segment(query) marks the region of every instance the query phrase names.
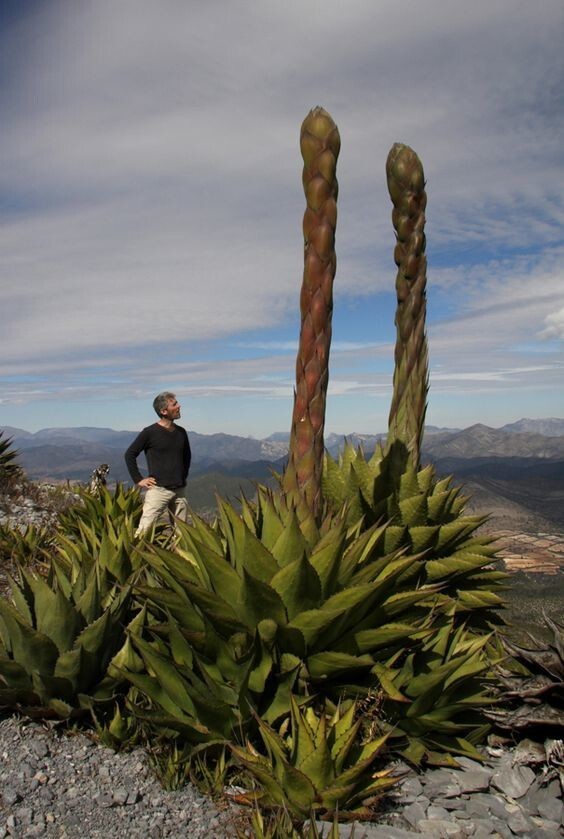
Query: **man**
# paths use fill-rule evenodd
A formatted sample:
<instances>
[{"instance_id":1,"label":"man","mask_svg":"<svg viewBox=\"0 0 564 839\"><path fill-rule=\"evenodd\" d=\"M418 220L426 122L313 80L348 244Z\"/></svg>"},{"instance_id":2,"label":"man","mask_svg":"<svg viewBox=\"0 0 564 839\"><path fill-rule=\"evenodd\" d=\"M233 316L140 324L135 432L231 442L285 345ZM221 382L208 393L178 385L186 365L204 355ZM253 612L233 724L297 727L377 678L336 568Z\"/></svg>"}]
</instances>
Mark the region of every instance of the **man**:
<instances>
[{"instance_id":1,"label":"man","mask_svg":"<svg viewBox=\"0 0 564 839\"><path fill-rule=\"evenodd\" d=\"M186 430L174 423L181 416L181 407L173 393L165 392L158 395L153 402L153 407L159 418L157 422L143 429L125 452L125 461L131 478L137 486L146 490L141 520L135 535L141 535L149 530L166 509L185 522L188 516L188 505L186 493L186 482L191 460L191 451ZM148 477L143 477L137 465L137 459L141 452L145 452L149 473Z\"/></svg>"}]
</instances>

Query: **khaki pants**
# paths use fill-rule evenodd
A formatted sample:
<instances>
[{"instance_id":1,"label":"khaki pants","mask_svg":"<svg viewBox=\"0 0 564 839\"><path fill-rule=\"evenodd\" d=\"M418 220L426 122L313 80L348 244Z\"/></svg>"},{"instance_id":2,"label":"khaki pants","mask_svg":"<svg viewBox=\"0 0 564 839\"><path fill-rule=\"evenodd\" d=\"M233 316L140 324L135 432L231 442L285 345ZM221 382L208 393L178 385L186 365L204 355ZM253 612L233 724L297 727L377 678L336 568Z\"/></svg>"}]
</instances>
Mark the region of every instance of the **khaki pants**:
<instances>
[{"instance_id":1,"label":"khaki pants","mask_svg":"<svg viewBox=\"0 0 564 839\"><path fill-rule=\"evenodd\" d=\"M141 518L135 535L139 536L148 531L164 512L168 509L170 521L172 515L183 521L187 521L188 515L187 487L180 487L174 490L156 486L150 488L146 491Z\"/></svg>"}]
</instances>

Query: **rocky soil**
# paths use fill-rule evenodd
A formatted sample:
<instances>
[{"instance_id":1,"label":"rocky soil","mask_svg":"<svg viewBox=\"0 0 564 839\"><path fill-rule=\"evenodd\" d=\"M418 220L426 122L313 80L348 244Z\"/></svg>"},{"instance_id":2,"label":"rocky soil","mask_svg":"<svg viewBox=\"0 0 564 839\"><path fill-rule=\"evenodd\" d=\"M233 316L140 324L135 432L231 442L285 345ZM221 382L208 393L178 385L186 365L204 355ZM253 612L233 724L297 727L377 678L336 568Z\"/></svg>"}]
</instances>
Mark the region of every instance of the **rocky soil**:
<instances>
[{"instance_id":1,"label":"rocky soil","mask_svg":"<svg viewBox=\"0 0 564 839\"><path fill-rule=\"evenodd\" d=\"M0 838L29 839L36 837L99 839L180 837L226 839L245 829L244 814L225 800L218 805L189 784L175 792L164 791L149 768L146 755L140 750L118 754L95 743L83 734L65 734L53 728L9 717L0 721ZM483 764L461 757L459 769L436 769L417 774L401 763L393 770L403 778L400 787L389 795L376 822L355 825L354 839L405 839L419 834L437 839L472 837L551 839L563 834L564 751L562 741L548 741L544 746L525 742L513 750L491 747L485 751ZM351 826L341 825L340 837L351 837ZM327 834L327 825L318 825Z\"/></svg>"}]
</instances>

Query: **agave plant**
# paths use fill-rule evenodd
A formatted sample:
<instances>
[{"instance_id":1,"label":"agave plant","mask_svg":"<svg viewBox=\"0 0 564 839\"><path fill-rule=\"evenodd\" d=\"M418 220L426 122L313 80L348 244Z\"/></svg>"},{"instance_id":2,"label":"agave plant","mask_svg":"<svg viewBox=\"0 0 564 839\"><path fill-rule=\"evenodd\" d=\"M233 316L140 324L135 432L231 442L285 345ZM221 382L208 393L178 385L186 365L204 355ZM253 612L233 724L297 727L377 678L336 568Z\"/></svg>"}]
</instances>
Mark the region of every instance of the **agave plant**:
<instances>
[{"instance_id":1,"label":"agave plant","mask_svg":"<svg viewBox=\"0 0 564 839\"><path fill-rule=\"evenodd\" d=\"M481 673L487 669L486 642L471 646L467 634L449 618L453 605L434 583L423 584L412 572L420 563L418 555L381 552L388 527L375 525L360 534L338 517L327 520L315 539L303 532L296 512L280 495L260 487L256 505L245 501L241 517L228 502L219 502L220 518L214 527L195 516L192 524L183 525L174 553L155 544L144 551L145 583L135 589L153 615L142 631L129 634L132 647L143 662L144 669L124 667L122 674L151 702L151 709L132 707L140 718L166 728L195 743L215 742L219 739L241 742L241 736L254 737L257 717L272 725L290 713L292 697L301 703L314 694L337 705L343 695L366 696L378 690L393 706L396 725L412 737L423 738L426 731L434 731L434 721L422 714L415 732L411 721L403 725L412 701L408 692L401 696L404 675L419 661L428 677L421 680L420 691L435 696L437 678L448 678L441 659L435 651L426 653L425 643L441 628L441 642L457 660L459 697L477 695L473 666ZM463 698L449 706L454 716L460 715L457 737L475 729L475 720L469 721Z\"/></svg>"},{"instance_id":2,"label":"agave plant","mask_svg":"<svg viewBox=\"0 0 564 839\"><path fill-rule=\"evenodd\" d=\"M378 550L382 553L401 550L418 555L419 561L411 570L408 582L434 583L441 586L442 596L449 597L457 613L472 627L486 630L503 622L500 611L504 603L499 593L508 576L496 567L496 543L491 535L477 533L478 528L487 520L487 516L464 515L464 506L467 500L453 484L451 478L437 479L432 465L416 470L407 456L400 458L397 449L400 444L396 442L385 450L379 445L370 459L365 458L363 452L347 444L337 462L326 453L324 464L323 489L326 502L330 510L346 509L346 520L350 526L357 522L362 530L385 520L388 524Z\"/></svg>"},{"instance_id":3,"label":"agave plant","mask_svg":"<svg viewBox=\"0 0 564 839\"><path fill-rule=\"evenodd\" d=\"M303 222L304 244L304 274L300 300L301 326L296 368L296 385L289 446L289 459L283 478L284 490L295 499L301 518L316 517L321 513L321 474L324 445L324 429L333 300L333 282L336 270L335 237L338 186L336 176L336 165L340 147L340 136L334 121L324 109L317 107L310 112L302 124L300 142L304 165L302 178L307 204Z\"/></svg>"},{"instance_id":4,"label":"agave plant","mask_svg":"<svg viewBox=\"0 0 564 839\"><path fill-rule=\"evenodd\" d=\"M138 492L134 489L125 489L122 484L118 484L113 492L106 487L100 487L97 494L93 495L85 490L78 490L79 502L73 505L59 515L58 524L59 531L70 540L77 541L85 540L90 541L107 531L120 535L130 545L141 513L142 503Z\"/></svg>"},{"instance_id":5,"label":"agave plant","mask_svg":"<svg viewBox=\"0 0 564 839\"><path fill-rule=\"evenodd\" d=\"M0 598L0 706L16 707L30 715L67 717L83 710L95 699L112 697L119 679L117 669L108 677L107 671L115 656L114 665L136 662L126 640L124 625L130 621L134 606L132 598L133 566L130 553L133 524L127 511L131 503L118 494L111 502L108 493L100 500L89 499L92 509L74 508L60 517L67 529L59 528L52 537L48 550L43 551L46 561L46 576L18 564L15 578L11 580L12 599ZM106 504L110 512L100 513L100 505ZM25 543L26 550L30 548L29 539ZM115 516L115 505L121 513Z\"/></svg>"},{"instance_id":6,"label":"agave plant","mask_svg":"<svg viewBox=\"0 0 564 839\"><path fill-rule=\"evenodd\" d=\"M0 430L0 487L8 483L22 474L22 470L17 463L18 451L14 448L12 438L4 438L4 432Z\"/></svg>"},{"instance_id":7,"label":"agave plant","mask_svg":"<svg viewBox=\"0 0 564 839\"><path fill-rule=\"evenodd\" d=\"M406 655L395 655L374 667L386 696L383 706L387 723L395 728L394 735L400 735L400 750L405 758L415 764L425 762L442 764L452 762L449 754L460 754L482 760L475 747L483 738L488 728L481 710L492 706L493 667L499 656L490 636L476 637L462 626L457 627L452 615L443 618L421 645Z\"/></svg>"},{"instance_id":8,"label":"agave plant","mask_svg":"<svg viewBox=\"0 0 564 839\"><path fill-rule=\"evenodd\" d=\"M46 579L31 571L20 568L17 580L11 580L12 602L0 597L0 706L17 709L31 716L68 718L87 708L92 700L111 697L116 687L115 680L105 678L108 666L125 642L124 626L131 600L131 586L119 587L109 581L107 572L98 565L86 573L80 573L74 578L66 576L59 568Z\"/></svg>"},{"instance_id":9,"label":"agave plant","mask_svg":"<svg viewBox=\"0 0 564 839\"><path fill-rule=\"evenodd\" d=\"M25 565L43 563L47 560L52 539L52 533L46 528L29 525L22 530L17 527L10 527L6 525L0 525L0 558Z\"/></svg>"},{"instance_id":10,"label":"agave plant","mask_svg":"<svg viewBox=\"0 0 564 839\"><path fill-rule=\"evenodd\" d=\"M344 711L339 708L330 716L322 709L318 716L310 706L302 710L292 699L289 719L285 719L278 731L259 719L258 723L266 754L261 754L249 740L244 748L232 744L231 749L237 761L259 782L260 792L250 795L264 807L282 806L297 819L312 817L331 819L338 813L339 817L348 819L369 818L382 794L398 782L398 778L390 777L391 770L374 770L374 763L382 754L387 739L385 735L361 744L359 740L361 721L357 718L357 708L354 702Z\"/></svg>"}]
</instances>

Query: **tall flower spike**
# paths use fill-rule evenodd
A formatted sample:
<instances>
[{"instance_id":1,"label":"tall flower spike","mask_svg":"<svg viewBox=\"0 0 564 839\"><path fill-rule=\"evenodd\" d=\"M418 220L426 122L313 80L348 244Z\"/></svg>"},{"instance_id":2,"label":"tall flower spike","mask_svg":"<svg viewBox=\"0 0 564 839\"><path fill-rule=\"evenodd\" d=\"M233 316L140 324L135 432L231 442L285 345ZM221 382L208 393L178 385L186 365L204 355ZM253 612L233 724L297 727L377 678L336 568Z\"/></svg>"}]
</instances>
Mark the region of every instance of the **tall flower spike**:
<instances>
[{"instance_id":1,"label":"tall flower spike","mask_svg":"<svg viewBox=\"0 0 564 839\"><path fill-rule=\"evenodd\" d=\"M317 518L321 509L321 479L324 450L324 429L333 302L332 291L336 267L335 238L338 186L336 176L336 165L340 147L339 132L331 116L321 107L316 107L308 114L301 127L300 146L304 164L302 179L307 205L303 221L304 247L304 270L300 301L301 323L299 346L296 364L296 384L289 449L289 461L283 479L283 489L294 498L301 520L309 513Z\"/></svg>"},{"instance_id":2,"label":"tall flower spike","mask_svg":"<svg viewBox=\"0 0 564 839\"><path fill-rule=\"evenodd\" d=\"M426 203L425 182L422 164L414 151L406 145L395 143L389 153L386 164L387 183L393 205L392 220L397 240L393 257L398 268L396 280L397 306L395 320L397 330L392 402L389 417L388 446L397 441L406 445L413 467L419 468L428 389L428 354L425 330L426 300L425 211Z\"/></svg>"}]
</instances>

